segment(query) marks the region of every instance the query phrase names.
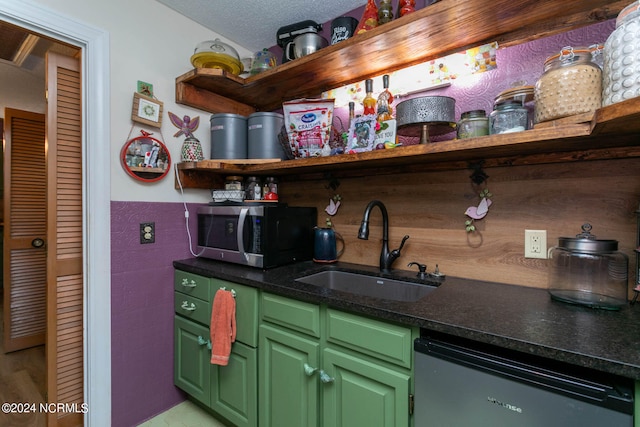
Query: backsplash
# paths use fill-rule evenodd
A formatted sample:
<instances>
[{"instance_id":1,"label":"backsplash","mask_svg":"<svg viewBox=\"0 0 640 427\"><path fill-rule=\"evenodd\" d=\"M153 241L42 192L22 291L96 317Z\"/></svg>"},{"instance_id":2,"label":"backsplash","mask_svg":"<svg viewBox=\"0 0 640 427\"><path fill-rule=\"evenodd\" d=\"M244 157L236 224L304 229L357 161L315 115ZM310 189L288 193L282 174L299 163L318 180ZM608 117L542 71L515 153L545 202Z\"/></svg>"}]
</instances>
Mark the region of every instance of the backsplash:
<instances>
[{"instance_id":1,"label":"backsplash","mask_svg":"<svg viewBox=\"0 0 640 427\"><path fill-rule=\"evenodd\" d=\"M112 426L133 426L152 416L184 400L184 394L173 385L173 319L174 305L172 260L190 257L185 229L184 206L180 203L119 202L111 201L111 255L112 271L111 275L112 381ZM153 244L140 244L140 223L155 222L156 236ZM188 205L191 211L194 205ZM190 222L195 222L195 216Z\"/></svg>"}]
</instances>

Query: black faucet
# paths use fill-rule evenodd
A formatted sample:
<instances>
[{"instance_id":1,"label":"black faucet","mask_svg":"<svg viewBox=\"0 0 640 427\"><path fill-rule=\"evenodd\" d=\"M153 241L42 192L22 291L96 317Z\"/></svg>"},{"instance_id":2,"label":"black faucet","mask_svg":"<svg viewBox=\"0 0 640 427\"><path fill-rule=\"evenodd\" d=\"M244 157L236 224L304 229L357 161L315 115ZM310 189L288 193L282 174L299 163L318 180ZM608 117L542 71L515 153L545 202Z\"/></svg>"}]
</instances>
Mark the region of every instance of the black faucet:
<instances>
[{"instance_id":1,"label":"black faucet","mask_svg":"<svg viewBox=\"0 0 640 427\"><path fill-rule=\"evenodd\" d=\"M400 252L406 241L409 237L409 235L405 235L402 240L400 247L389 252L388 241L388 214L385 206L380 200L373 200L366 206L358 235L358 239L368 240L369 230L369 226L368 224L370 213L374 206L378 206L381 210L383 222L383 239L380 260L380 271L387 273L391 272L391 267L394 261L400 256Z\"/></svg>"}]
</instances>

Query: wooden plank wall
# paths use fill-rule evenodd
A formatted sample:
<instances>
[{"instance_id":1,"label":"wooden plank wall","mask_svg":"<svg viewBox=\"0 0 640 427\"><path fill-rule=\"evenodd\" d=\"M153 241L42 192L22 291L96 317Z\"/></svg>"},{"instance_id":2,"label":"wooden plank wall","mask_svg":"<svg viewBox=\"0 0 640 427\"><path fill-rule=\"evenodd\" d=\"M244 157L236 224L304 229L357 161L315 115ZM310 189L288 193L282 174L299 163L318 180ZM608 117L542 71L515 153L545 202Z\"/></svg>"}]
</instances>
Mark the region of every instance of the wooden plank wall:
<instances>
[{"instance_id":1,"label":"wooden plank wall","mask_svg":"<svg viewBox=\"0 0 640 427\"><path fill-rule=\"evenodd\" d=\"M334 227L346 240L346 250L339 260L377 266L381 247L381 214L375 207L370 219L371 228L369 241L358 240L356 236L365 207L370 200L379 199L386 205L390 219L390 249L397 248L404 234L411 235L393 268L405 269L410 260L425 263L431 272L437 263L444 274L461 277L534 287L546 288L548 260L524 259L524 229L547 230L548 246L556 245L560 236L572 237L579 232L582 224L589 221L593 226L593 232L599 239L618 239L622 251L630 257L630 284L635 277L632 267L635 263L634 247L636 240L636 212L640 203L640 159L629 159L488 168L484 171L489 175L487 186L493 195L493 203L487 216L476 223L479 232L468 234L465 230L465 209L481 200L469 178L471 170L440 171L413 173L378 175L374 170L368 177L341 179L339 188L335 192L328 187L329 180L287 182L284 178L279 188L281 200L295 206L316 206L319 211L319 224L323 224L326 216L324 209L333 193L342 195L342 205L333 220Z\"/></svg>"}]
</instances>

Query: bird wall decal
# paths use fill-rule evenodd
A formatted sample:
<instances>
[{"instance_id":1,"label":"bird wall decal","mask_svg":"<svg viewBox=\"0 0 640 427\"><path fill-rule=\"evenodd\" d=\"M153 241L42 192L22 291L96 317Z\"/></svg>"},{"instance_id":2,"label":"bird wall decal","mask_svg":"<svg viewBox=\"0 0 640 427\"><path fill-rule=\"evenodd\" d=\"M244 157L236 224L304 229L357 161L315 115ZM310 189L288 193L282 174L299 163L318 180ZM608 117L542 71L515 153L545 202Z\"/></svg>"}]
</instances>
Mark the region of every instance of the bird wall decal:
<instances>
[{"instance_id":1,"label":"bird wall decal","mask_svg":"<svg viewBox=\"0 0 640 427\"><path fill-rule=\"evenodd\" d=\"M480 202L478 206L471 206L466 209L465 214L471 218L477 220L484 218L488 212L488 210L492 203L490 199L483 197Z\"/></svg>"}]
</instances>

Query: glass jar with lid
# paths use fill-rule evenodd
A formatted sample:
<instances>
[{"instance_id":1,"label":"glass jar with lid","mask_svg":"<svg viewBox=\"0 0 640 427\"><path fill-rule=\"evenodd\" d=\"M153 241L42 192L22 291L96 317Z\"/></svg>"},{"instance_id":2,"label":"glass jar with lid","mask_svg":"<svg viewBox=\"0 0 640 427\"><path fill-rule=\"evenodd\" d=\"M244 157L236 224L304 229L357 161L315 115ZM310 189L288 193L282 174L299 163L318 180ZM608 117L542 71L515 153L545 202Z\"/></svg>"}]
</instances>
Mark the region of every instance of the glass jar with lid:
<instances>
[{"instance_id":1,"label":"glass jar with lid","mask_svg":"<svg viewBox=\"0 0 640 427\"><path fill-rule=\"evenodd\" d=\"M227 176L225 179L225 190L230 191L242 191L243 189L243 178L240 176Z\"/></svg>"},{"instance_id":2,"label":"glass jar with lid","mask_svg":"<svg viewBox=\"0 0 640 427\"><path fill-rule=\"evenodd\" d=\"M607 39L604 46L602 106L606 106L632 98L640 96L640 51L638 47L638 40L640 40L640 2L635 1L623 9L619 14L616 20L616 28Z\"/></svg>"},{"instance_id":3,"label":"glass jar with lid","mask_svg":"<svg viewBox=\"0 0 640 427\"><path fill-rule=\"evenodd\" d=\"M471 110L461 114L461 118L457 125L457 137L460 139L489 135L489 120L484 110Z\"/></svg>"},{"instance_id":4,"label":"glass jar with lid","mask_svg":"<svg viewBox=\"0 0 640 427\"><path fill-rule=\"evenodd\" d=\"M547 58L544 65L544 73L536 83L534 89L535 109L534 122L539 123L560 118L579 114L592 112L601 107L602 103L602 72L599 66L592 60L592 49L585 47L573 47L567 46L558 53Z\"/></svg>"},{"instance_id":5,"label":"glass jar with lid","mask_svg":"<svg viewBox=\"0 0 640 427\"><path fill-rule=\"evenodd\" d=\"M559 237L558 246L549 249L549 259L548 291L553 299L574 304L586 305L592 307L616 310L627 304L628 292L628 258L625 254L618 251L618 242L614 240L600 240L590 233L592 228L590 224L583 224L581 233L572 238L568 237Z\"/></svg>"},{"instance_id":6,"label":"glass jar with lid","mask_svg":"<svg viewBox=\"0 0 640 427\"><path fill-rule=\"evenodd\" d=\"M528 116L528 111L523 105L522 101L513 99L509 99L500 102L495 105L494 110L490 115L489 120L489 126L490 134L498 134L516 132L527 130L529 125Z\"/></svg>"}]
</instances>

